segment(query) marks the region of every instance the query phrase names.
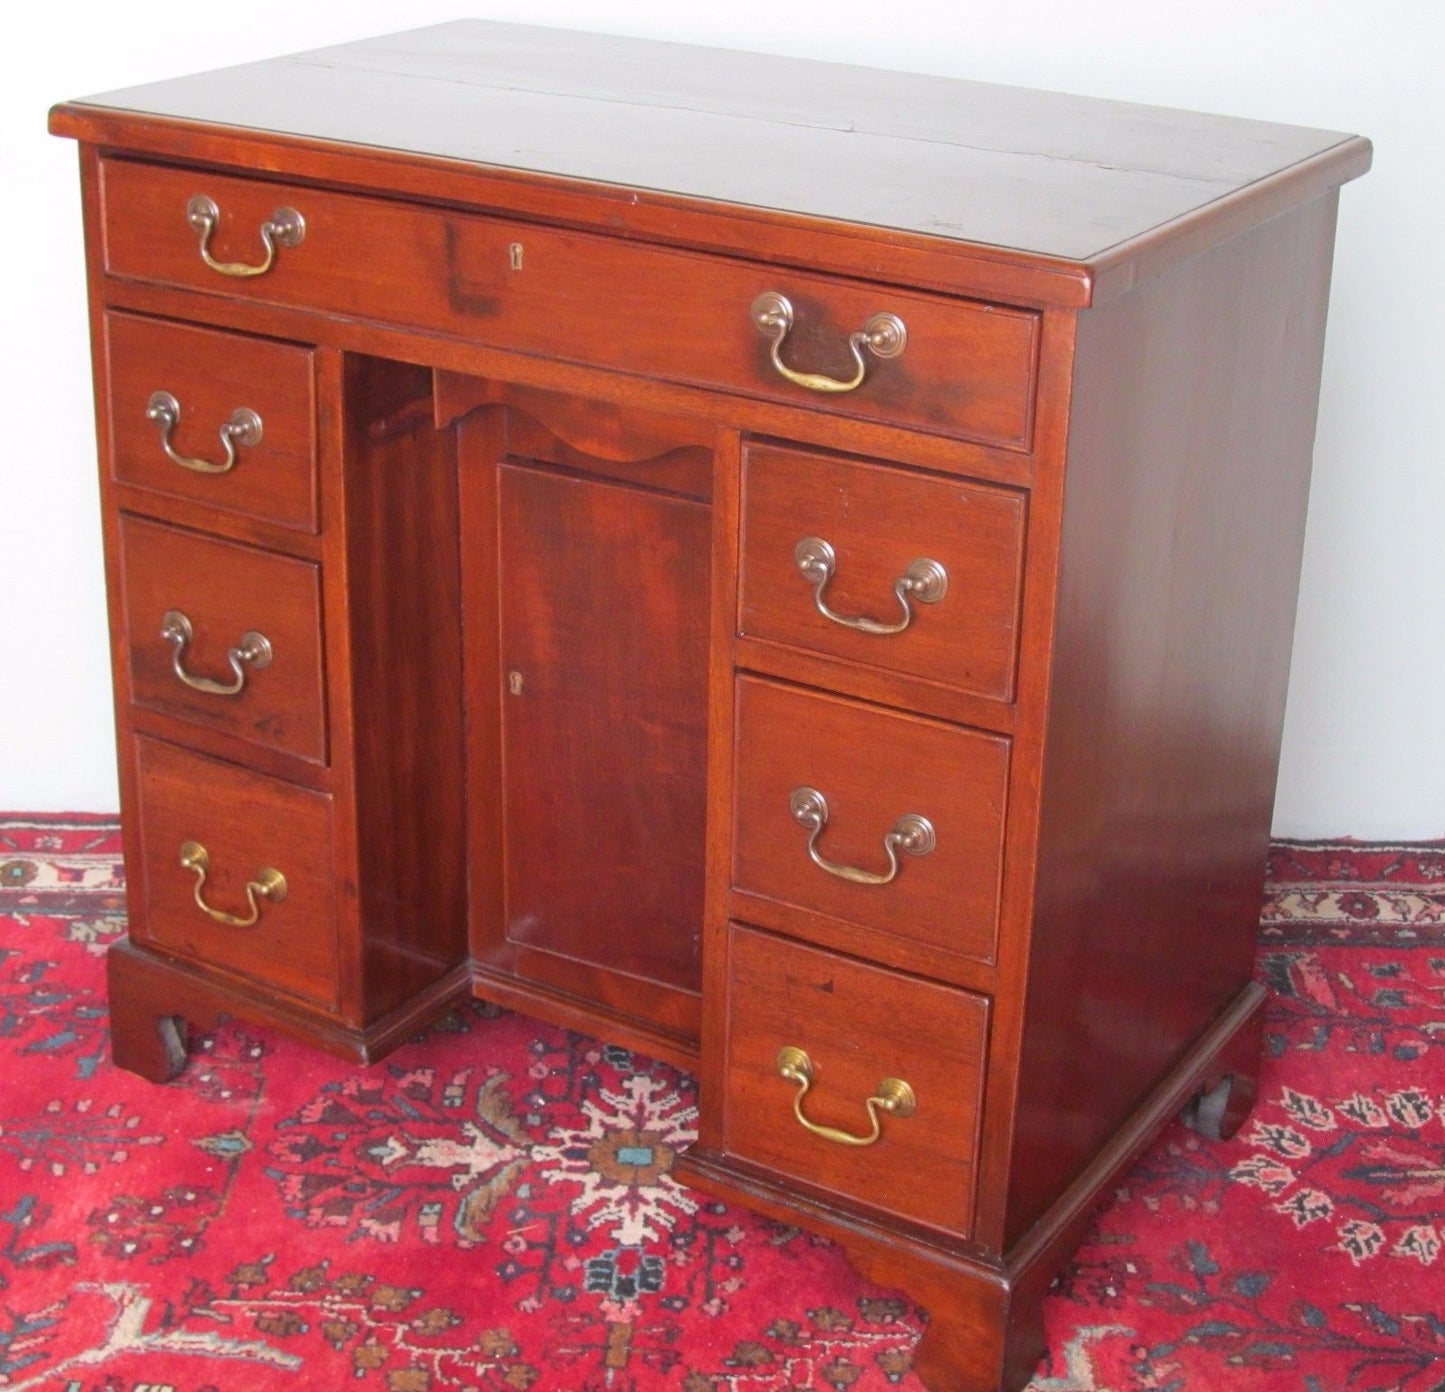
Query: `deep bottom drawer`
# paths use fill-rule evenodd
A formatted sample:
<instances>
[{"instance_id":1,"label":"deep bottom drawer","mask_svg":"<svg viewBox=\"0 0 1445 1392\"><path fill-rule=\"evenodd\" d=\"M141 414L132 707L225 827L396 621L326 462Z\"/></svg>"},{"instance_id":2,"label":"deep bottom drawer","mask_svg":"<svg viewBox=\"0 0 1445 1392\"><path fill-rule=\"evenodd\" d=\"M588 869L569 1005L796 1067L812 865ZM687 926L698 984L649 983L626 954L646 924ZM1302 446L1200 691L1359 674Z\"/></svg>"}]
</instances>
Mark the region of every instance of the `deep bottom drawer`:
<instances>
[{"instance_id":1,"label":"deep bottom drawer","mask_svg":"<svg viewBox=\"0 0 1445 1392\"><path fill-rule=\"evenodd\" d=\"M729 930L725 1128L725 1148L738 1157L863 1204L967 1236L973 1225L976 1161L989 1010L986 998L860 962L735 924ZM912 1096L891 1112L868 1100L902 1096L901 1082Z\"/></svg>"},{"instance_id":2,"label":"deep bottom drawer","mask_svg":"<svg viewBox=\"0 0 1445 1392\"><path fill-rule=\"evenodd\" d=\"M336 1005L337 957L332 857L330 797L141 737L137 741L142 903L132 905L132 936L174 953L259 980L272 988L332 1009Z\"/></svg>"}]
</instances>

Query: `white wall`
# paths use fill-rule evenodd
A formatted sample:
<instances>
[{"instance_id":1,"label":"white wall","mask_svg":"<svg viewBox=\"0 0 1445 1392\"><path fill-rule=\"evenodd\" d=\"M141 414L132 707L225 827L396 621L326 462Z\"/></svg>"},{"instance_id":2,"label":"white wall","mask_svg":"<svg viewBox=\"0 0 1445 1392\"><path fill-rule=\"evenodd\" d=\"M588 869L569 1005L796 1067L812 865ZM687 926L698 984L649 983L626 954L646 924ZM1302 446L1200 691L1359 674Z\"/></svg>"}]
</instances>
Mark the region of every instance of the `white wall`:
<instances>
[{"instance_id":1,"label":"white wall","mask_svg":"<svg viewBox=\"0 0 1445 1392\"><path fill-rule=\"evenodd\" d=\"M613 0L603 8L568 0L417 0L229 7L168 0L127 0L127 4L27 6L23 23L11 16L0 110L0 258L7 301L0 359L0 809L113 809L116 805L74 148L43 133L47 105L62 98L456 17L460 13L678 39L986 79L1359 132L1376 141L1376 170L1344 191L1308 541L1276 824L1279 834L1401 838L1445 835L1445 545L1445 456L1438 426L1445 373L1445 169L1440 132L1445 126L1444 30L1435 0L1369 5L1349 0L1017 0L1006 6L935 1Z\"/></svg>"}]
</instances>

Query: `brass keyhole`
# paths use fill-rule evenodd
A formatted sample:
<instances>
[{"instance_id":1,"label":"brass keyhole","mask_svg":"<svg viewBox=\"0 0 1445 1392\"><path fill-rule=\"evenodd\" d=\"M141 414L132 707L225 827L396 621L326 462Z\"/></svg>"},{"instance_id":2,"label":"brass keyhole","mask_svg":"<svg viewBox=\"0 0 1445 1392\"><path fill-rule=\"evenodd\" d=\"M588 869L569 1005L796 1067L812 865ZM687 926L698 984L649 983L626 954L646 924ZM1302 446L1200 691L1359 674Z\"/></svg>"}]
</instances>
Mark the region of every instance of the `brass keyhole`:
<instances>
[{"instance_id":1,"label":"brass keyhole","mask_svg":"<svg viewBox=\"0 0 1445 1392\"><path fill-rule=\"evenodd\" d=\"M507 684L509 692L514 696L522 694L524 683L523 673L516 670L512 670L507 673Z\"/></svg>"},{"instance_id":2,"label":"brass keyhole","mask_svg":"<svg viewBox=\"0 0 1445 1392\"><path fill-rule=\"evenodd\" d=\"M519 242L512 242L509 247L510 268L514 271L520 271L523 267L523 259L524 251L523 244Z\"/></svg>"}]
</instances>

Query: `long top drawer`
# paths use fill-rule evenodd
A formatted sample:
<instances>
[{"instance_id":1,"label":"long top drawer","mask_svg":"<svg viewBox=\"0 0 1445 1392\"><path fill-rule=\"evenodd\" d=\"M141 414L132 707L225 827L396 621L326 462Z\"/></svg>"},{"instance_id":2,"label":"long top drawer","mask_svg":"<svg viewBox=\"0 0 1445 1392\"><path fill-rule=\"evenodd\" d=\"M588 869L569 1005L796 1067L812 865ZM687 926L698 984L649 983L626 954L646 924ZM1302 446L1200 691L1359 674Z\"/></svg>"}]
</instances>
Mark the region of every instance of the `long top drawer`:
<instances>
[{"instance_id":1,"label":"long top drawer","mask_svg":"<svg viewBox=\"0 0 1445 1392\"><path fill-rule=\"evenodd\" d=\"M108 274L440 332L518 351L746 394L1025 451L1031 444L1039 317L1030 311L840 279L727 258L390 201L110 159L103 165L104 255ZM251 276L214 269L201 255L205 220L187 217L199 196L216 210L204 247L211 259L230 267L268 268ZM300 215L301 235L273 235L274 253L267 253L263 226L288 224L283 209Z\"/></svg>"}]
</instances>

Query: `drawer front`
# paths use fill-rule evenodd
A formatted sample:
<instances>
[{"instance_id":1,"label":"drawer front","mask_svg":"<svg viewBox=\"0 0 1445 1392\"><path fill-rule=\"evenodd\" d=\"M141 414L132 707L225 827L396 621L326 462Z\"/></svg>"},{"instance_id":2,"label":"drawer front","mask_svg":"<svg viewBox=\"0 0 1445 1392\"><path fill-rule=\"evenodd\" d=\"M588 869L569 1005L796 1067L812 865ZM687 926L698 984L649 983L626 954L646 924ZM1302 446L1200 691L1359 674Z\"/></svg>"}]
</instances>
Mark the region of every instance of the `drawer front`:
<instances>
[{"instance_id":1,"label":"drawer front","mask_svg":"<svg viewBox=\"0 0 1445 1392\"><path fill-rule=\"evenodd\" d=\"M105 265L111 274L440 331L507 349L741 393L1023 450L1031 443L1038 328L1036 313L536 226L303 188L109 160L104 167ZM753 305L771 291L791 304L792 327L778 346L779 360L788 370L849 381L859 371L848 342L878 314L894 314L907 330L902 353L886 357L860 347L864 378L846 393L811 389L781 375L769 357L775 342L754 323ZM266 273L238 279L209 268L200 257L200 236L186 218L191 198L204 194L220 212L207 250L218 260L265 265L261 228L282 208L295 209L305 223L299 245L281 246Z\"/></svg>"},{"instance_id":2,"label":"drawer front","mask_svg":"<svg viewBox=\"0 0 1445 1392\"><path fill-rule=\"evenodd\" d=\"M867 1205L967 1236L971 1230L989 1012L986 998L859 962L734 924L729 927L725 1124L725 1148L736 1156ZM805 1127L794 1105L809 1124L859 1139L869 1139L877 1115L878 1137L871 1144L855 1145ZM889 1100L894 1110L866 1105L874 1097Z\"/></svg>"},{"instance_id":3,"label":"drawer front","mask_svg":"<svg viewBox=\"0 0 1445 1392\"><path fill-rule=\"evenodd\" d=\"M337 957L329 797L141 737L137 742L139 816L144 900L137 937L174 953L260 981L270 987L330 1009L336 1005ZM284 878L284 892L274 881L277 874Z\"/></svg>"},{"instance_id":4,"label":"drawer front","mask_svg":"<svg viewBox=\"0 0 1445 1392\"><path fill-rule=\"evenodd\" d=\"M138 705L318 763L327 758L318 567L314 564L124 515L120 527L127 655L134 699Z\"/></svg>"},{"instance_id":5,"label":"drawer front","mask_svg":"<svg viewBox=\"0 0 1445 1392\"><path fill-rule=\"evenodd\" d=\"M861 926L883 937L920 943L972 959L991 961L995 949L1009 746L1006 739L821 694L745 677L738 682L737 789L734 883L738 888ZM888 883L862 882L844 872L883 876L889 872L889 837L897 872Z\"/></svg>"},{"instance_id":6,"label":"drawer front","mask_svg":"<svg viewBox=\"0 0 1445 1392\"><path fill-rule=\"evenodd\" d=\"M118 482L194 502L224 513L272 522L303 532L317 532L312 352L297 346L111 312L104 321L112 413L113 475ZM175 407L153 404L161 392Z\"/></svg>"},{"instance_id":7,"label":"drawer front","mask_svg":"<svg viewBox=\"0 0 1445 1392\"><path fill-rule=\"evenodd\" d=\"M1013 697L1025 524L1025 495L1014 490L941 479L796 449L752 444L746 454L740 631L744 634L899 672L1004 701Z\"/></svg>"}]
</instances>

